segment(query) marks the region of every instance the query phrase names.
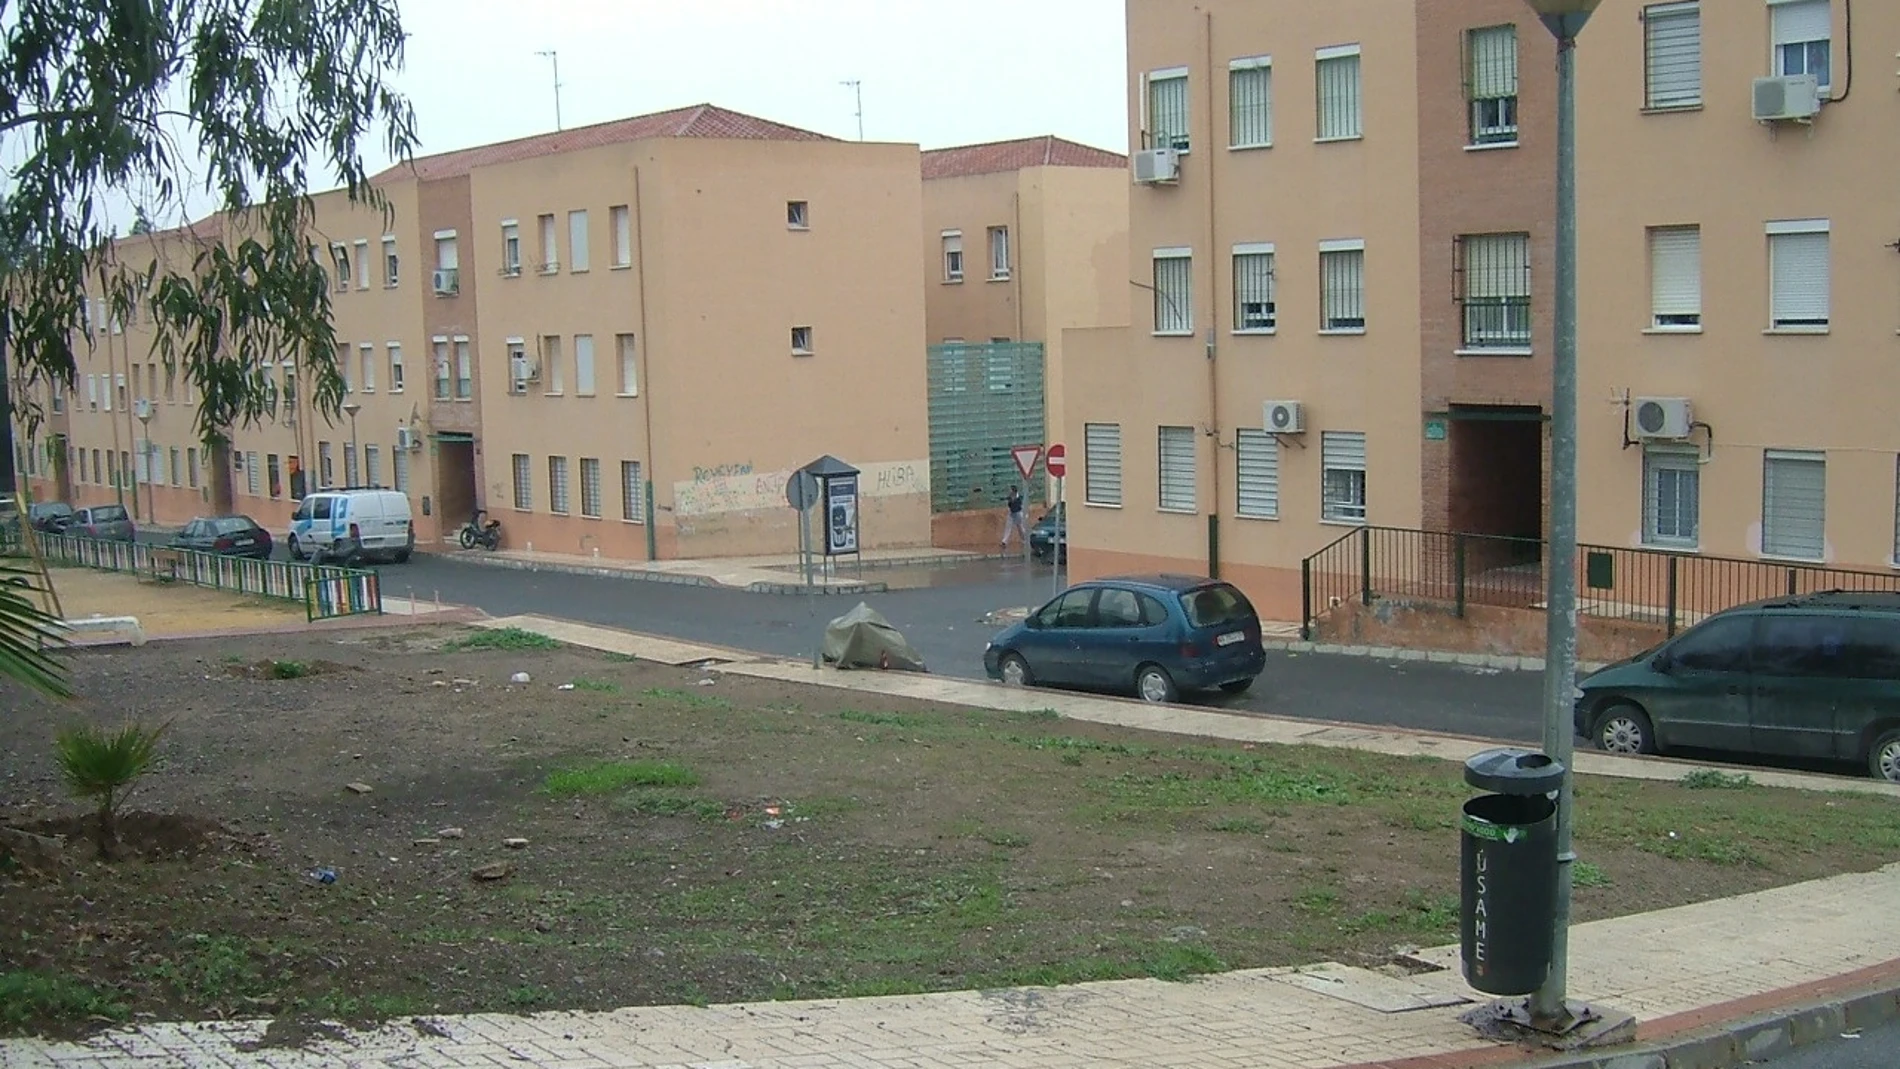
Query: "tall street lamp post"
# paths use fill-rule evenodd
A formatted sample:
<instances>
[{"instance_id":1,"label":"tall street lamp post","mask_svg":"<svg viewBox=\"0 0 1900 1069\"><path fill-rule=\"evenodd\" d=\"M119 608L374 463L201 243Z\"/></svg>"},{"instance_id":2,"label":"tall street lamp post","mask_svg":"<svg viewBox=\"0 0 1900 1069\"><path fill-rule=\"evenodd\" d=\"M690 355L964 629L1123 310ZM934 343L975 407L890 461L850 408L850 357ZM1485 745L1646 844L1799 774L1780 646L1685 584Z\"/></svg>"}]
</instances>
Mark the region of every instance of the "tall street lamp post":
<instances>
[{"instance_id":1,"label":"tall street lamp post","mask_svg":"<svg viewBox=\"0 0 1900 1069\"><path fill-rule=\"evenodd\" d=\"M1525 0L1557 41L1557 143L1554 342L1552 373L1551 471L1547 601L1547 645L1544 684L1544 750L1566 769L1559 791L1556 832L1559 870L1551 965L1546 981L1531 998L1530 1015L1534 1028L1563 1034L1580 1022L1567 1003L1568 935L1574 855L1572 847L1575 676L1578 657L1577 626L1578 577L1577 480L1577 252L1575 65L1576 38L1601 0Z\"/></svg>"}]
</instances>

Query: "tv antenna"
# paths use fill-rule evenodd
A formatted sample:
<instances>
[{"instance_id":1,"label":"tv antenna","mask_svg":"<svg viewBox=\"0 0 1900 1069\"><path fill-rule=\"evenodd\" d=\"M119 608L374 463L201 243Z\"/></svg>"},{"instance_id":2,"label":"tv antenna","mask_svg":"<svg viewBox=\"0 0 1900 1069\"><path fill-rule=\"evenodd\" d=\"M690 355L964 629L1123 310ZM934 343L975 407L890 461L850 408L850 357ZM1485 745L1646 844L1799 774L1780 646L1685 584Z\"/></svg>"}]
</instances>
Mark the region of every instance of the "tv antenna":
<instances>
[{"instance_id":1,"label":"tv antenna","mask_svg":"<svg viewBox=\"0 0 1900 1069\"><path fill-rule=\"evenodd\" d=\"M543 50L534 53L538 56L549 58L552 65L556 126L558 131L563 130L561 110L561 91L562 85L559 74L558 51L554 50Z\"/></svg>"},{"instance_id":2,"label":"tv antenna","mask_svg":"<svg viewBox=\"0 0 1900 1069\"><path fill-rule=\"evenodd\" d=\"M858 139L861 143L864 139L861 80L842 80L839 85L852 89L854 93L856 106L855 117L857 121Z\"/></svg>"}]
</instances>

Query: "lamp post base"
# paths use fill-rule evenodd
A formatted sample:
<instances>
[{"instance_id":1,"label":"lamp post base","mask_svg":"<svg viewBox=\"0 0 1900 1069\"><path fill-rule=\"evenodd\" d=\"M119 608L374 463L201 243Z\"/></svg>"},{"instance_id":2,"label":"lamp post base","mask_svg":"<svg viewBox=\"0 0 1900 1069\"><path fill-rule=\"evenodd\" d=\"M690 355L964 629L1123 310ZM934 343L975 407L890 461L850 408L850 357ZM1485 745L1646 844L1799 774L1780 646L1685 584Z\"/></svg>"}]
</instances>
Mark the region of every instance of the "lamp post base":
<instances>
[{"instance_id":1,"label":"lamp post base","mask_svg":"<svg viewBox=\"0 0 1900 1069\"><path fill-rule=\"evenodd\" d=\"M1469 1011L1458 1018L1485 1038L1503 1042L1520 1043L1567 1051L1618 1045L1633 1042L1636 1037L1636 1019L1629 1014L1602 1006L1571 1001L1564 1004L1562 1013L1553 1020L1534 1019L1529 998L1499 1000Z\"/></svg>"}]
</instances>

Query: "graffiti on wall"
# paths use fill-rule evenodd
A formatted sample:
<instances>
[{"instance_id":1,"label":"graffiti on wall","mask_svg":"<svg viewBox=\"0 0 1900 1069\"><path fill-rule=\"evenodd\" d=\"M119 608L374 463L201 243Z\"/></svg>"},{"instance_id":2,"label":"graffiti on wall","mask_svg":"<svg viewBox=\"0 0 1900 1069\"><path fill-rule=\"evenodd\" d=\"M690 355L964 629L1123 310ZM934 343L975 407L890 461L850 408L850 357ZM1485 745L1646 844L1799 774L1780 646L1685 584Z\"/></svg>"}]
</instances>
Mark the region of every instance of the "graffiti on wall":
<instances>
[{"instance_id":1,"label":"graffiti on wall","mask_svg":"<svg viewBox=\"0 0 1900 1069\"><path fill-rule=\"evenodd\" d=\"M786 488L792 473L790 469L773 472L738 472L701 478L700 472L714 469L694 468L694 479L674 483L674 513L680 517L773 509L787 509ZM861 466L859 493L868 498L929 494L929 461L909 461L868 463Z\"/></svg>"},{"instance_id":2,"label":"graffiti on wall","mask_svg":"<svg viewBox=\"0 0 1900 1069\"><path fill-rule=\"evenodd\" d=\"M703 483L716 479L745 476L754 474L753 464L749 461L721 464L708 467L694 466L692 482Z\"/></svg>"}]
</instances>

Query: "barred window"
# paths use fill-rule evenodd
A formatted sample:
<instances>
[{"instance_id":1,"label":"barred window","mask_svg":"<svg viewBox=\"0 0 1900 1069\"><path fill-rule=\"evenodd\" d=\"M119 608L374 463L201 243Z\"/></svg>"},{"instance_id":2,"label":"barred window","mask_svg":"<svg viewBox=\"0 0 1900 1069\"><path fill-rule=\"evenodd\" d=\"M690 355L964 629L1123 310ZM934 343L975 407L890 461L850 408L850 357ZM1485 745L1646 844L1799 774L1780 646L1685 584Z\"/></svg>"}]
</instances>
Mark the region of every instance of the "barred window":
<instances>
[{"instance_id":1,"label":"barred window","mask_svg":"<svg viewBox=\"0 0 1900 1069\"><path fill-rule=\"evenodd\" d=\"M601 515L601 481L600 462L598 458L581 458L580 463L581 487L581 516L598 519Z\"/></svg>"},{"instance_id":2,"label":"barred window","mask_svg":"<svg viewBox=\"0 0 1900 1069\"><path fill-rule=\"evenodd\" d=\"M1528 349L1532 340L1529 265L1529 236L1525 234L1467 235L1459 239L1463 284L1460 296L1463 304L1463 347L1467 349Z\"/></svg>"},{"instance_id":3,"label":"barred window","mask_svg":"<svg viewBox=\"0 0 1900 1069\"><path fill-rule=\"evenodd\" d=\"M1192 268L1191 251L1184 248L1158 249L1153 253L1154 334L1191 334L1193 330L1192 301Z\"/></svg>"},{"instance_id":4,"label":"barred window","mask_svg":"<svg viewBox=\"0 0 1900 1069\"><path fill-rule=\"evenodd\" d=\"M1270 147L1272 143L1272 126L1271 59L1267 57L1232 60L1229 75L1230 148Z\"/></svg>"},{"instance_id":5,"label":"barred window","mask_svg":"<svg viewBox=\"0 0 1900 1069\"><path fill-rule=\"evenodd\" d=\"M566 456L552 456L548 458L550 497L550 512L564 516L569 510L568 462Z\"/></svg>"},{"instance_id":6,"label":"barred window","mask_svg":"<svg viewBox=\"0 0 1900 1069\"><path fill-rule=\"evenodd\" d=\"M1321 280L1321 332L1361 333L1366 327L1364 261L1364 242L1356 240L1322 242L1319 259Z\"/></svg>"},{"instance_id":7,"label":"barred window","mask_svg":"<svg viewBox=\"0 0 1900 1069\"><path fill-rule=\"evenodd\" d=\"M1467 65L1467 89L1469 108L1469 143L1473 145L1508 144L1518 141L1518 46L1516 26L1509 24L1471 30L1466 36Z\"/></svg>"},{"instance_id":8,"label":"barred window","mask_svg":"<svg viewBox=\"0 0 1900 1069\"><path fill-rule=\"evenodd\" d=\"M1235 311L1235 331L1240 332L1272 332L1277 324L1274 288L1274 247L1270 244L1235 245L1233 252L1233 267Z\"/></svg>"},{"instance_id":9,"label":"barred window","mask_svg":"<svg viewBox=\"0 0 1900 1069\"><path fill-rule=\"evenodd\" d=\"M1187 70L1181 68L1151 73L1148 84L1148 106L1150 147L1172 147L1182 151L1189 150L1189 103Z\"/></svg>"},{"instance_id":10,"label":"barred window","mask_svg":"<svg viewBox=\"0 0 1900 1069\"><path fill-rule=\"evenodd\" d=\"M1360 48L1357 44L1320 49L1316 54L1317 98L1317 139L1322 141L1355 139L1363 136L1361 69Z\"/></svg>"},{"instance_id":11,"label":"barred window","mask_svg":"<svg viewBox=\"0 0 1900 1069\"><path fill-rule=\"evenodd\" d=\"M531 458L526 454L512 454L513 505L515 509L525 511L532 509Z\"/></svg>"}]
</instances>

